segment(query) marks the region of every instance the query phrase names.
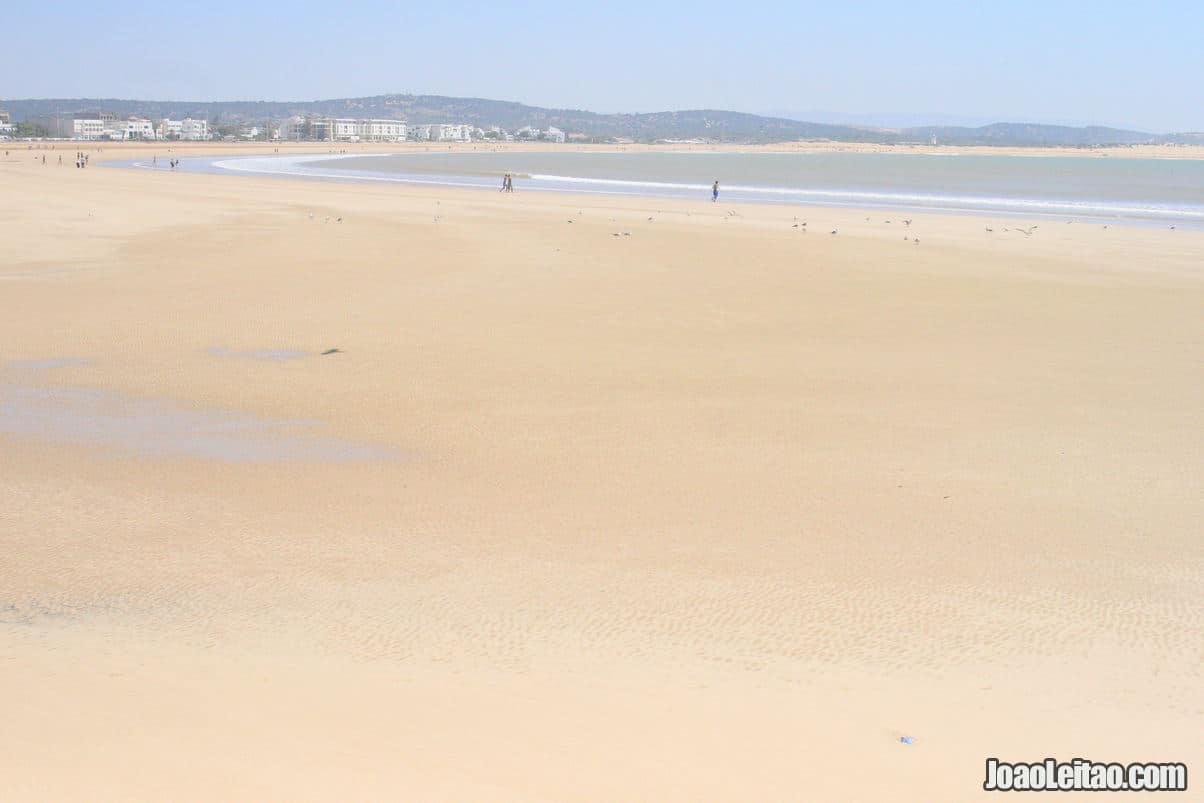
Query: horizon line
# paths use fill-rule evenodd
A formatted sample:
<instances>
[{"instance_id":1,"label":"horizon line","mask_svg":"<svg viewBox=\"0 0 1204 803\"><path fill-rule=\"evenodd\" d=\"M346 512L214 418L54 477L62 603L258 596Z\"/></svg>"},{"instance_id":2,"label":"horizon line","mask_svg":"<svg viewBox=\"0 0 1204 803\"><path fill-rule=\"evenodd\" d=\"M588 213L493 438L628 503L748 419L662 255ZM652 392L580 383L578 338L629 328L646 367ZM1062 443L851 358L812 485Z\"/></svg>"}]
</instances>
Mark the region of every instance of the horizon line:
<instances>
[{"instance_id":1,"label":"horizon line","mask_svg":"<svg viewBox=\"0 0 1204 803\"><path fill-rule=\"evenodd\" d=\"M378 94L319 98L279 100L252 99L188 100L110 96L44 97L9 98L0 102L0 110L5 103L54 102L77 101L106 101L169 104L307 104L391 97L434 98L509 104L542 111L579 112L603 117L616 116L638 117L660 114L677 114L691 112L715 112L727 114L737 114L766 119L861 130L900 131L929 128L947 128L976 130L997 125L1034 125L1078 130L1096 128L1162 136L1204 133L1204 128L1175 130L1149 130L1102 123L1068 124L1002 116L980 125L929 123L916 125L896 126L867 123L839 123L714 107L668 108L655 111L629 112L601 112L582 107L556 106L540 106L516 100L503 100L472 95L447 95L434 93L384 92ZM872 117L875 113L839 112L850 117L862 114ZM901 114L893 113L879 113L883 116Z\"/></svg>"}]
</instances>

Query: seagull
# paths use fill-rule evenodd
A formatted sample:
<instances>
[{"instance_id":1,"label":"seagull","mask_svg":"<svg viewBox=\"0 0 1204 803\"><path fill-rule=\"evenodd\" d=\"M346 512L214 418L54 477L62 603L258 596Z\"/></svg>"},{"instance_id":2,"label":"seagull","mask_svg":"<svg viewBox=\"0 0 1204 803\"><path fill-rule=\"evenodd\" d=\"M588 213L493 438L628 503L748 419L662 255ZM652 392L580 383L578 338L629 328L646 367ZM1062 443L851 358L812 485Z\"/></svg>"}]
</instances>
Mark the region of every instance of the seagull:
<instances>
[{"instance_id":1,"label":"seagull","mask_svg":"<svg viewBox=\"0 0 1204 803\"><path fill-rule=\"evenodd\" d=\"M343 217L337 217L336 220L337 223L341 223L343 219L341 218Z\"/></svg>"},{"instance_id":2,"label":"seagull","mask_svg":"<svg viewBox=\"0 0 1204 803\"><path fill-rule=\"evenodd\" d=\"M647 219L647 221L651 222L655 219L651 216L650 215Z\"/></svg>"},{"instance_id":3,"label":"seagull","mask_svg":"<svg viewBox=\"0 0 1204 803\"><path fill-rule=\"evenodd\" d=\"M911 224L912 220L911 219L907 219L903 221L905 225L909 227Z\"/></svg>"},{"instance_id":4,"label":"seagull","mask_svg":"<svg viewBox=\"0 0 1204 803\"><path fill-rule=\"evenodd\" d=\"M988 232L992 232L995 230L989 226L986 226L985 229Z\"/></svg>"},{"instance_id":5,"label":"seagull","mask_svg":"<svg viewBox=\"0 0 1204 803\"><path fill-rule=\"evenodd\" d=\"M839 232L838 231L837 229L833 229L830 233L831 235L835 235Z\"/></svg>"},{"instance_id":6,"label":"seagull","mask_svg":"<svg viewBox=\"0 0 1204 803\"><path fill-rule=\"evenodd\" d=\"M1176 230L1176 226L1172 225L1169 227L1171 228L1169 229L1173 231Z\"/></svg>"},{"instance_id":7,"label":"seagull","mask_svg":"<svg viewBox=\"0 0 1204 803\"><path fill-rule=\"evenodd\" d=\"M630 232L625 232L627 231L623 232L622 231L622 236L626 237L630 236Z\"/></svg>"}]
</instances>

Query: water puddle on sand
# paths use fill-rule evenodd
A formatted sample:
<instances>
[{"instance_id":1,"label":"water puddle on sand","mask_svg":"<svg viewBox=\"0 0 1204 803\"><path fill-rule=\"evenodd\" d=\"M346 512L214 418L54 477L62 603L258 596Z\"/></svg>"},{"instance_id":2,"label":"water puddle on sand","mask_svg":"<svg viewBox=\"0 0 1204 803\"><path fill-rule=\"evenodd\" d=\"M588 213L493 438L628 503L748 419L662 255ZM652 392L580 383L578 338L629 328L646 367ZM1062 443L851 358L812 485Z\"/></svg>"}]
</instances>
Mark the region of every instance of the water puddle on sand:
<instances>
[{"instance_id":1,"label":"water puddle on sand","mask_svg":"<svg viewBox=\"0 0 1204 803\"><path fill-rule=\"evenodd\" d=\"M222 347L210 347L207 352L212 356L261 360L285 360L296 359L309 356L309 352L286 349L265 349L242 351L237 351Z\"/></svg>"},{"instance_id":2,"label":"water puddle on sand","mask_svg":"<svg viewBox=\"0 0 1204 803\"><path fill-rule=\"evenodd\" d=\"M5 367L17 370L36 371L64 367L87 365L92 362L85 358L66 357L68 358L61 358L34 359L10 361L5 363Z\"/></svg>"},{"instance_id":3,"label":"water puddle on sand","mask_svg":"<svg viewBox=\"0 0 1204 803\"><path fill-rule=\"evenodd\" d=\"M357 443L316 435L317 421L270 419L233 411L197 410L155 400L131 399L100 390L66 386L43 386L26 383L0 383L0 433L51 441L108 448L129 455L184 457L240 462L303 461L336 462L391 460L400 457L398 450L385 446ZM76 363L47 360L26 362L23 368L32 369ZM5 367L23 367L11 362Z\"/></svg>"}]
</instances>

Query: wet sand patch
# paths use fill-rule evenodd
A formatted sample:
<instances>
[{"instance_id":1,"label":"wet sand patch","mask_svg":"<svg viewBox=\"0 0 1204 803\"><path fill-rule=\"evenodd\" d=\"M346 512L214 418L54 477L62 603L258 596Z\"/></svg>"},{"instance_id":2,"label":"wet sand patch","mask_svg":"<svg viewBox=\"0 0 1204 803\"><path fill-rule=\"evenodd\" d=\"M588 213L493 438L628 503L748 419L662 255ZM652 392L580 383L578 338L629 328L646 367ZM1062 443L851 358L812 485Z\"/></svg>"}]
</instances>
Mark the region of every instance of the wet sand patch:
<instances>
[{"instance_id":1,"label":"wet sand patch","mask_svg":"<svg viewBox=\"0 0 1204 803\"><path fill-rule=\"evenodd\" d=\"M207 350L210 356L273 361L297 359L310 356L310 352L293 349L257 349L241 351L233 350L226 347L211 347Z\"/></svg>"},{"instance_id":2,"label":"wet sand patch","mask_svg":"<svg viewBox=\"0 0 1204 803\"><path fill-rule=\"evenodd\" d=\"M388 446L353 442L320 435L320 423L310 420L270 419L236 411L193 409L154 399L132 399L102 390L68 386L39 386L9 383L0 385L0 432L50 441L101 447L132 455L186 457L235 462L307 461L336 462L396 459L400 451Z\"/></svg>"},{"instance_id":3,"label":"wet sand patch","mask_svg":"<svg viewBox=\"0 0 1204 803\"><path fill-rule=\"evenodd\" d=\"M8 361L5 365L6 368L27 371L38 371L66 367L89 365L92 361L86 358L68 357L56 358L32 359Z\"/></svg>"}]
</instances>

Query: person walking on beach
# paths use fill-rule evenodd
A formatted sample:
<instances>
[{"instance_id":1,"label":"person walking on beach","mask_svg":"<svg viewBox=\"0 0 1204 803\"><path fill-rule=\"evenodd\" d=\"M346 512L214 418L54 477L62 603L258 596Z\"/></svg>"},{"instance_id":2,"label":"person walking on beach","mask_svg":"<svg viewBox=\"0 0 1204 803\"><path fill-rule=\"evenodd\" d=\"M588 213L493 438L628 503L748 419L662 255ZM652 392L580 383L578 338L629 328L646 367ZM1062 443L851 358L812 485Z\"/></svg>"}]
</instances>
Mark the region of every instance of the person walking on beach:
<instances>
[{"instance_id":1,"label":"person walking on beach","mask_svg":"<svg viewBox=\"0 0 1204 803\"><path fill-rule=\"evenodd\" d=\"M505 192L509 183L509 173L504 174L501 188L500 187L499 192Z\"/></svg>"},{"instance_id":2,"label":"person walking on beach","mask_svg":"<svg viewBox=\"0 0 1204 803\"><path fill-rule=\"evenodd\" d=\"M712 188L712 201L717 202L719 191L719 183L716 179Z\"/></svg>"}]
</instances>

